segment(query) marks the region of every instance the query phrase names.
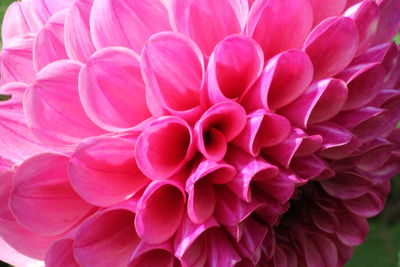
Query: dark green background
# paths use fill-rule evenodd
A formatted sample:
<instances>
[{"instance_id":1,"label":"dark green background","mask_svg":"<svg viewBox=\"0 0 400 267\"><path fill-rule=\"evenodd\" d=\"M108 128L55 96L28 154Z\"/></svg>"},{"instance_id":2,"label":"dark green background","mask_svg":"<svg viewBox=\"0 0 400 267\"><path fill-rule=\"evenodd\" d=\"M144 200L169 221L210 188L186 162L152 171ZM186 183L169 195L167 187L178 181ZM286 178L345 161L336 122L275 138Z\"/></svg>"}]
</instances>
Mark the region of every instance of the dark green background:
<instances>
[{"instance_id":1,"label":"dark green background","mask_svg":"<svg viewBox=\"0 0 400 267\"><path fill-rule=\"evenodd\" d=\"M378 267L400 267L400 177L397 177L393 184L393 188L384 211L378 216L370 220L370 232L365 243L357 248L353 257L346 267L363 267L367 266ZM2 18L6 8L13 0L0 0L0 18ZM398 35L396 41L400 42L400 35ZM4 265L0 261L0 266Z\"/></svg>"}]
</instances>

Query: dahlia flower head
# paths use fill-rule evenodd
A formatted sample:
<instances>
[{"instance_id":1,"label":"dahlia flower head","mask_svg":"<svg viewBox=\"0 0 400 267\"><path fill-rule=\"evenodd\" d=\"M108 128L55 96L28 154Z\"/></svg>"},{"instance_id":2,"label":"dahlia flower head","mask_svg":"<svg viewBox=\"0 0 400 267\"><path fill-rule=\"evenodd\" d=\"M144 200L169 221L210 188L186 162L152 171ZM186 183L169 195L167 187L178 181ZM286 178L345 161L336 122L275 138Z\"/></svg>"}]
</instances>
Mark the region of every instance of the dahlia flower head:
<instances>
[{"instance_id":1,"label":"dahlia flower head","mask_svg":"<svg viewBox=\"0 0 400 267\"><path fill-rule=\"evenodd\" d=\"M390 190L390 179L400 171L400 129L395 129L400 117L400 49L392 40L400 28L400 0L394 0L97 0L23 0L12 3L6 12L2 28L3 49L0 55L0 180L0 259L17 266L148 267L289 267L293 266L330 267L342 266L350 259L354 247L362 243L368 231L367 219L379 213Z\"/></svg>"}]
</instances>

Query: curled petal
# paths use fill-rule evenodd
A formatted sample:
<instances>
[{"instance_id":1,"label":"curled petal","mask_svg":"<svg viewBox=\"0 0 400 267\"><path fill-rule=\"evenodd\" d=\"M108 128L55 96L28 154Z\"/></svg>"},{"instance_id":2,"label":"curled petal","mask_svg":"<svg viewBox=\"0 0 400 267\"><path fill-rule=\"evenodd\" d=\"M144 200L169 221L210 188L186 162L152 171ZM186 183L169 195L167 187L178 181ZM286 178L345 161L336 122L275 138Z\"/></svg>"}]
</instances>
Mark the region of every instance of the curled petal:
<instances>
[{"instance_id":1,"label":"curled petal","mask_svg":"<svg viewBox=\"0 0 400 267\"><path fill-rule=\"evenodd\" d=\"M396 0L378 0L377 2L379 9L380 16L375 42L377 44L389 41L399 32L400 26L400 12L397 11L400 10L400 2Z\"/></svg>"},{"instance_id":2,"label":"curled petal","mask_svg":"<svg viewBox=\"0 0 400 267\"><path fill-rule=\"evenodd\" d=\"M74 247L74 239L70 238L63 238L53 243L49 249L46 254L45 260L46 266L53 267L62 267L66 266L71 267L78 267L80 266L77 262L74 256L73 245Z\"/></svg>"},{"instance_id":3,"label":"curled petal","mask_svg":"<svg viewBox=\"0 0 400 267\"><path fill-rule=\"evenodd\" d=\"M331 17L320 23L310 34L304 44L304 51L309 55L314 66L314 81L333 76L338 73L350 63L358 50L359 39L358 32L356 25L352 19L345 17Z\"/></svg>"},{"instance_id":4,"label":"curled petal","mask_svg":"<svg viewBox=\"0 0 400 267\"><path fill-rule=\"evenodd\" d=\"M79 92L83 107L91 120L104 129L111 131L121 131L136 126L150 117L151 115L146 102L146 89L142 77L137 54L128 49L120 47L113 47L100 50L93 54L85 66L81 69L79 80ZM114 78L109 79L110 75Z\"/></svg>"},{"instance_id":5,"label":"curled petal","mask_svg":"<svg viewBox=\"0 0 400 267\"><path fill-rule=\"evenodd\" d=\"M136 144L135 153L137 163L141 171L149 178L155 180L166 179L180 170L186 162L192 158L195 153L193 136L191 127L183 120L177 117L168 116L166 117L162 117L152 122L142 133L139 137Z\"/></svg>"},{"instance_id":6,"label":"curled petal","mask_svg":"<svg viewBox=\"0 0 400 267\"><path fill-rule=\"evenodd\" d=\"M68 168L71 184L77 193L88 202L97 206L110 206L129 198L141 189L148 183L149 179L141 173L136 164L134 152L135 146L132 142L117 138L105 137L97 137L86 141L80 144L72 157Z\"/></svg>"},{"instance_id":7,"label":"curled petal","mask_svg":"<svg viewBox=\"0 0 400 267\"><path fill-rule=\"evenodd\" d=\"M280 143L288 137L290 133L291 127L290 122L284 117L277 114L274 114L262 109L253 112L247 116L247 122L245 127L241 133L233 140L233 144L254 156L258 155L260 152L262 147L268 147L276 145Z\"/></svg>"},{"instance_id":8,"label":"curled petal","mask_svg":"<svg viewBox=\"0 0 400 267\"><path fill-rule=\"evenodd\" d=\"M301 178L306 179L325 179L330 178L335 175L334 171L330 167L327 162L319 157L314 155L310 155L310 156L294 158L291 163L291 167Z\"/></svg>"},{"instance_id":9,"label":"curled petal","mask_svg":"<svg viewBox=\"0 0 400 267\"><path fill-rule=\"evenodd\" d=\"M175 259L172 248L172 243L167 241L166 243L154 245L148 244L141 242L137 247L131 258L131 260L128 266L129 267L155 266L159 265L164 267L174 267Z\"/></svg>"},{"instance_id":10,"label":"curled petal","mask_svg":"<svg viewBox=\"0 0 400 267\"><path fill-rule=\"evenodd\" d=\"M341 14L344 9L346 4L346 0L328 0L324 1L314 0L310 0L311 6L312 6L313 16L313 24L317 26L320 22L329 17L342 15Z\"/></svg>"},{"instance_id":11,"label":"curled petal","mask_svg":"<svg viewBox=\"0 0 400 267\"><path fill-rule=\"evenodd\" d=\"M371 184L366 178L359 174L348 172L350 173L342 173L338 174L333 178L321 181L320 182L323 189L330 195L336 198L343 199L351 199L359 197L367 193L368 189Z\"/></svg>"},{"instance_id":12,"label":"curled petal","mask_svg":"<svg viewBox=\"0 0 400 267\"><path fill-rule=\"evenodd\" d=\"M9 203L11 210L19 222L33 232L45 236L51 236L63 233L69 229L76 223L82 219L93 207L82 200L75 192L70 185L67 170L67 166L69 161L69 157L62 155L48 153L35 156L29 159L22 164L17 171L14 178L13 189Z\"/></svg>"},{"instance_id":13,"label":"curled petal","mask_svg":"<svg viewBox=\"0 0 400 267\"><path fill-rule=\"evenodd\" d=\"M226 232L221 229L223 228L213 228L209 230L207 237L207 258L210 266L220 266L222 267L235 266L236 263L240 261L240 257L230 240Z\"/></svg>"},{"instance_id":14,"label":"curled petal","mask_svg":"<svg viewBox=\"0 0 400 267\"><path fill-rule=\"evenodd\" d=\"M204 54L209 55L213 50L216 44L221 41L225 37L229 35L241 32L246 22L248 11L248 4L247 0L222 0L218 1L208 0L188 0L184 1L176 0L172 0L170 14L173 27L176 31L180 32L188 36L198 44Z\"/></svg>"},{"instance_id":15,"label":"curled petal","mask_svg":"<svg viewBox=\"0 0 400 267\"><path fill-rule=\"evenodd\" d=\"M137 210L137 215L135 219L135 226L139 236L140 236L143 241L149 244L160 244L166 241L174 235L181 223L185 209L185 193L178 182L171 180L164 180L160 181L153 181L146 189L138 203Z\"/></svg>"},{"instance_id":16,"label":"curled petal","mask_svg":"<svg viewBox=\"0 0 400 267\"><path fill-rule=\"evenodd\" d=\"M313 12L309 0L292 0L288 1L270 0L266 1L262 0L256 0L252 6L250 12L246 31L248 35L257 41L262 47L264 51L265 59L269 59L276 54L291 48L296 48L300 46L306 38L311 29L313 21ZM296 24L292 22L296 20Z\"/></svg>"},{"instance_id":17,"label":"curled petal","mask_svg":"<svg viewBox=\"0 0 400 267\"><path fill-rule=\"evenodd\" d=\"M168 110L174 114L186 115L192 117L199 113L200 97L200 90L202 83L204 68L203 57L200 50L194 42L186 36L177 33L167 32L153 35L146 44L142 51L141 60L141 66L144 80L149 92L148 97L153 97L155 100L149 99L147 101L156 101L159 106Z\"/></svg>"},{"instance_id":18,"label":"curled petal","mask_svg":"<svg viewBox=\"0 0 400 267\"><path fill-rule=\"evenodd\" d=\"M205 93L212 104L231 99L235 101L239 100L256 80L262 71L264 60L262 51L258 44L253 40L242 35L233 35L226 38L216 46L216 47L210 58L207 70L207 84Z\"/></svg>"},{"instance_id":19,"label":"curled petal","mask_svg":"<svg viewBox=\"0 0 400 267\"><path fill-rule=\"evenodd\" d=\"M125 204L111 208L99 211L87 219L79 228L76 234L74 248L74 254L79 266L94 266L105 267L107 266L126 267L133 252L140 240L134 228L135 212L134 214L135 203L131 202L126 202Z\"/></svg>"},{"instance_id":20,"label":"curled petal","mask_svg":"<svg viewBox=\"0 0 400 267\"><path fill-rule=\"evenodd\" d=\"M227 143L231 141L240 134L240 133L244 128L246 124L246 113L242 106L234 102L225 101L214 105L205 112L195 125L194 130L197 142L197 147L199 150L207 159L218 162L224 157L227 149Z\"/></svg>"},{"instance_id":21,"label":"curled petal","mask_svg":"<svg viewBox=\"0 0 400 267\"><path fill-rule=\"evenodd\" d=\"M112 46L123 46L132 49L138 54L147 40L152 34L162 31L170 30L167 11L164 5L158 0L122 0L118 1L110 0L94 0L90 18L90 30L93 42L97 49Z\"/></svg>"},{"instance_id":22,"label":"curled petal","mask_svg":"<svg viewBox=\"0 0 400 267\"><path fill-rule=\"evenodd\" d=\"M317 123L329 120L339 113L345 103L347 98L348 90L344 82L338 79L326 79L313 84L309 88L305 93L296 100L278 111L278 112L286 117L291 121L293 125L304 128L311 124ZM335 105L330 104L335 102Z\"/></svg>"}]
</instances>

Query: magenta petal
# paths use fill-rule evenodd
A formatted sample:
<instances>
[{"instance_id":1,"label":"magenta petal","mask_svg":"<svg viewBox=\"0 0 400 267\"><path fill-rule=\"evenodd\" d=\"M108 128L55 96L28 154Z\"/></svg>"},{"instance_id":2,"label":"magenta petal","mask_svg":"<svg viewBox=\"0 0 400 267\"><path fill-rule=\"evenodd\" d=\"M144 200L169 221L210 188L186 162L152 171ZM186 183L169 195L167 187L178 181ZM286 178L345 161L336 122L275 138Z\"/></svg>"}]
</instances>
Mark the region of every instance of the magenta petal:
<instances>
[{"instance_id":1,"label":"magenta petal","mask_svg":"<svg viewBox=\"0 0 400 267\"><path fill-rule=\"evenodd\" d=\"M370 186L370 182L369 182L366 177L356 173L352 173L339 173L333 178L321 181L320 182L323 189L330 195L336 198L343 199L351 199L359 197L363 195L368 191L368 187Z\"/></svg>"},{"instance_id":2,"label":"magenta petal","mask_svg":"<svg viewBox=\"0 0 400 267\"><path fill-rule=\"evenodd\" d=\"M261 256L261 249L262 243L265 237L268 230L267 226L259 222L255 218L249 217L241 223L243 228L243 232L240 240L238 243L238 251L242 257L242 261L244 257L250 259L253 264L257 264Z\"/></svg>"},{"instance_id":3,"label":"magenta petal","mask_svg":"<svg viewBox=\"0 0 400 267\"><path fill-rule=\"evenodd\" d=\"M339 240L344 244L348 246L355 246L359 245L364 242L366 236L369 230L368 225L366 218L360 216L354 215L348 212L342 212L338 214L339 223L342 227L338 227L336 234Z\"/></svg>"},{"instance_id":4,"label":"magenta petal","mask_svg":"<svg viewBox=\"0 0 400 267\"><path fill-rule=\"evenodd\" d=\"M94 0L75 0L72 4L67 13L65 20L65 28L64 32L65 36L65 48L68 55L71 59L77 60L82 62L86 62L89 58L95 51L95 49L91 38L90 31L89 18L90 20L90 14L93 3Z\"/></svg>"},{"instance_id":5,"label":"magenta petal","mask_svg":"<svg viewBox=\"0 0 400 267\"><path fill-rule=\"evenodd\" d=\"M346 85L342 80L336 79L326 79L313 84L309 88L305 93L296 100L278 111L279 113L283 115L291 121L293 125L304 128L311 124L317 123L329 120L339 113L346 101L348 92ZM335 102L335 105L330 104Z\"/></svg>"},{"instance_id":6,"label":"magenta petal","mask_svg":"<svg viewBox=\"0 0 400 267\"><path fill-rule=\"evenodd\" d=\"M229 35L241 32L246 22L248 11L248 4L246 0L221 0L217 1L209 0L190 0L184 1L176 0L172 0L170 13L172 25L175 30L188 36L198 44L204 54L209 55L213 50L215 45Z\"/></svg>"},{"instance_id":7,"label":"magenta petal","mask_svg":"<svg viewBox=\"0 0 400 267\"><path fill-rule=\"evenodd\" d=\"M400 12L398 12L400 9L400 2L396 0L378 0L377 2L379 9L380 17L376 36L375 43L377 44L387 42L391 40L398 32L400 28Z\"/></svg>"},{"instance_id":8,"label":"magenta petal","mask_svg":"<svg viewBox=\"0 0 400 267\"><path fill-rule=\"evenodd\" d=\"M70 238L64 238L59 240L52 244L52 245L49 249L46 254L45 260L46 266L51 267L78 267L80 266L75 259L73 250L74 240Z\"/></svg>"},{"instance_id":9,"label":"magenta petal","mask_svg":"<svg viewBox=\"0 0 400 267\"><path fill-rule=\"evenodd\" d=\"M313 24L317 26L320 22L329 17L342 15L341 14L344 9L346 4L346 0L327 0L323 1L317 0L310 0L313 12Z\"/></svg>"},{"instance_id":10,"label":"magenta petal","mask_svg":"<svg viewBox=\"0 0 400 267\"><path fill-rule=\"evenodd\" d=\"M383 167L383 165L391 158L391 153L395 148L394 144L391 143L384 139L378 138L358 149L362 151L360 155L355 157L355 164L357 168L368 173L369 173Z\"/></svg>"},{"instance_id":11,"label":"magenta petal","mask_svg":"<svg viewBox=\"0 0 400 267\"><path fill-rule=\"evenodd\" d=\"M146 103L146 88L142 79L138 56L132 51L128 49L120 47L104 48L96 52L89 60L85 67L81 70L79 80L79 92L83 107L91 120L104 129L111 131L119 131L136 126L151 116ZM114 78L109 79L110 75Z\"/></svg>"},{"instance_id":12,"label":"magenta petal","mask_svg":"<svg viewBox=\"0 0 400 267\"><path fill-rule=\"evenodd\" d=\"M312 267L326 267L337 266L338 257L337 250L334 243L327 237L321 234L309 232L304 235L303 246L305 255L306 263L307 261L307 266Z\"/></svg>"},{"instance_id":13,"label":"magenta petal","mask_svg":"<svg viewBox=\"0 0 400 267\"><path fill-rule=\"evenodd\" d=\"M79 63L67 60L54 62L48 65L38 74L36 81L32 86L27 89L24 96L24 109L28 126L32 129L36 136L46 143L58 146L62 146L72 143L78 142L84 138L101 134L105 132L92 123L83 110L78 93L78 76L81 66Z\"/></svg>"},{"instance_id":14,"label":"magenta petal","mask_svg":"<svg viewBox=\"0 0 400 267\"><path fill-rule=\"evenodd\" d=\"M33 82L36 74L33 65L32 58L34 39L34 35L24 35L10 39L4 46L0 54L0 84L11 82L22 82L29 83Z\"/></svg>"},{"instance_id":15,"label":"magenta petal","mask_svg":"<svg viewBox=\"0 0 400 267\"><path fill-rule=\"evenodd\" d=\"M318 25L310 34L304 44L304 51L309 55L314 66L314 81L333 76L338 73L350 63L358 50L359 39L356 25L352 19L345 17L333 17L325 20Z\"/></svg>"},{"instance_id":16,"label":"magenta petal","mask_svg":"<svg viewBox=\"0 0 400 267\"><path fill-rule=\"evenodd\" d=\"M310 156L294 158L291 163L291 167L301 178L306 179L325 179L330 178L336 174L330 167L327 162L319 157L314 155L310 155Z\"/></svg>"},{"instance_id":17,"label":"magenta petal","mask_svg":"<svg viewBox=\"0 0 400 267\"><path fill-rule=\"evenodd\" d=\"M60 11L50 18L46 24L38 33L35 40L33 54L33 58L35 69L38 71L50 63L59 60L68 58L65 50L64 43L64 23L65 19L66 11Z\"/></svg>"},{"instance_id":18,"label":"magenta petal","mask_svg":"<svg viewBox=\"0 0 400 267\"><path fill-rule=\"evenodd\" d=\"M260 153L261 147L267 147L276 145L280 143L288 137L290 133L291 127L290 123L285 117L275 114L269 112L265 110L260 109L255 111L247 116L247 121L246 125L244 129L233 141L235 145L254 156L258 155Z\"/></svg>"},{"instance_id":19,"label":"magenta petal","mask_svg":"<svg viewBox=\"0 0 400 267\"><path fill-rule=\"evenodd\" d=\"M179 183L171 180L163 180L161 181L153 181L146 189L143 195L138 202L137 215L135 219L135 226L138 234L145 243L152 244L159 244L164 242L174 235L181 223L185 209L185 194Z\"/></svg>"},{"instance_id":20,"label":"magenta petal","mask_svg":"<svg viewBox=\"0 0 400 267\"><path fill-rule=\"evenodd\" d=\"M149 267L153 266L174 267L175 259L173 254L171 242L167 242L162 244L156 245L147 244L142 241L137 247L131 258L130 264L127 266L132 267Z\"/></svg>"},{"instance_id":21,"label":"magenta petal","mask_svg":"<svg viewBox=\"0 0 400 267\"><path fill-rule=\"evenodd\" d=\"M153 122L142 132L137 141L135 151L137 163L141 171L149 178L155 180L165 179L174 174L182 168L184 164L192 158L195 152L194 147L192 129L185 121L177 117L168 116L166 117L161 117Z\"/></svg>"},{"instance_id":22,"label":"magenta petal","mask_svg":"<svg viewBox=\"0 0 400 267\"><path fill-rule=\"evenodd\" d=\"M253 40L242 35L231 35L217 45L209 60L207 71L207 81L206 92L208 99L212 104L231 99L235 101L240 99L244 94L256 80L262 71L264 60L262 51L258 44Z\"/></svg>"},{"instance_id":23,"label":"magenta petal","mask_svg":"<svg viewBox=\"0 0 400 267\"><path fill-rule=\"evenodd\" d=\"M72 186L79 195L88 202L97 206L110 206L129 198L141 189L148 183L149 179L141 173L136 164L134 153L135 148L134 143L117 138L103 137L97 137L86 141L78 145L74 154L71 159L68 169L71 183Z\"/></svg>"},{"instance_id":24,"label":"magenta petal","mask_svg":"<svg viewBox=\"0 0 400 267\"><path fill-rule=\"evenodd\" d=\"M358 50L358 54L363 52L370 47L374 43L378 28L378 24L380 17L378 5L372 0L367 0L355 5L346 11L343 15L353 19L358 29L359 33L360 41Z\"/></svg>"},{"instance_id":25,"label":"magenta petal","mask_svg":"<svg viewBox=\"0 0 400 267\"><path fill-rule=\"evenodd\" d=\"M141 66L144 80L147 88L151 93L149 96L153 96L160 106L168 110L174 114L179 114L189 112L188 116L193 116L193 112L199 108L200 100L200 90L202 83L204 68L203 57L200 50L194 42L186 36L177 33L167 32L163 32L152 36L146 44L141 55ZM180 72L180 75L175 75Z\"/></svg>"},{"instance_id":26,"label":"magenta petal","mask_svg":"<svg viewBox=\"0 0 400 267\"><path fill-rule=\"evenodd\" d=\"M312 220L315 225L324 232L333 234L335 233L337 228L340 227L339 222L335 213L321 209L317 209L311 213Z\"/></svg>"},{"instance_id":27,"label":"magenta petal","mask_svg":"<svg viewBox=\"0 0 400 267\"><path fill-rule=\"evenodd\" d=\"M299 48L306 38L311 29L313 21L313 13L312 8L308 0L292 0L288 1L270 0L266 1L262 0L256 0L251 9L246 30L248 35L257 41L262 47L264 51L265 59L269 59L276 54L291 48ZM292 22L296 20L296 24Z\"/></svg>"},{"instance_id":28,"label":"magenta petal","mask_svg":"<svg viewBox=\"0 0 400 267\"><path fill-rule=\"evenodd\" d=\"M199 150L207 159L218 162L224 157L227 149L227 143L231 141L240 134L240 133L244 128L246 124L246 113L242 106L234 102L224 101L226 102L220 102L207 110L197 122L194 128L195 137L197 141L197 147Z\"/></svg>"},{"instance_id":29,"label":"magenta petal","mask_svg":"<svg viewBox=\"0 0 400 267\"><path fill-rule=\"evenodd\" d=\"M220 228L213 228L208 231L207 240L207 244L208 260L209 266L215 267L219 266L220 267L226 267L235 266L236 263L240 261L240 257L234 247L226 233Z\"/></svg>"},{"instance_id":30,"label":"magenta petal","mask_svg":"<svg viewBox=\"0 0 400 267\"><path fill-rule=\"evenodd\" d=\"M140 240L136 233L134 225L135 214L133 213L134 205L127 203L127 206L116 207L100 211L87 219L79 228L76 234L74 249L74 254L76 259L80 266L93 266L104 267L109 266L122 267L126 267L133 252Z\"/></svg>"},{"instance_id":31,"label":"magenta petal","mask_svg":"<svg viewBox=\"0 0 400 267\"><path fill-rule=\"evenodd\" d=\"M138 54L147 40L152 34L163 31L170 30L167 11L163 4L158 0L121 0L119 1L108 0L104 1L94 1L90 16L90 29L93 42L97 49L112 46L123 46L132 49Z\"/></svg>"},{"instance_id":32,"label":"magenta petal","mask_svg":"<svg viewBox=\"0 0 400 267\"><path fill-rule=\"evenodd\" d=\"M66 231L83 218L90 210L92 206L82 200L75 192L70 185L67 170L67 166L69 161L69 157L61 155L48 153L36 156L29 159L20 166L15 175L12 194L10 198L10 207L17 220L26 227L33 232L41 235L50 236L60 234Z\"/></svg>"}]
</instances>

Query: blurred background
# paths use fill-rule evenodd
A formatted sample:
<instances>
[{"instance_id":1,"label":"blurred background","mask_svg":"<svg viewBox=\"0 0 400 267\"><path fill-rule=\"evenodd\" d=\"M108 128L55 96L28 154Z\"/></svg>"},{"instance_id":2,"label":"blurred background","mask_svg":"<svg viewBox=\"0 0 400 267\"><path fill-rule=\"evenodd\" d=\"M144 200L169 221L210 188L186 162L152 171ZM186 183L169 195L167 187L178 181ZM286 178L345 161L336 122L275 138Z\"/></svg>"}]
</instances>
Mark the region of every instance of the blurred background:
<instances>
[{"instance_id":1,"label":"blurred background","mask_svg":"<svg viewBox=\"0 0 400 267\"><path fill-rule=\"evenodd\" d=\"M385 210L379 215L371 219L370 220L370 232L365 243L355 249L354 256L346 266L347 267L363 267L367 266L380 267L400 267L400 175L392 181L392 191L388 198ZM7 6L14 0L0 0L0 22L2 19ZM400 33L395 39L398 44L400 44ZM0 262L0 267L10 266L7 264Z\"/></svg>"}]
</instances>

